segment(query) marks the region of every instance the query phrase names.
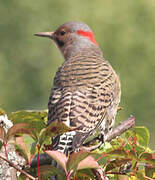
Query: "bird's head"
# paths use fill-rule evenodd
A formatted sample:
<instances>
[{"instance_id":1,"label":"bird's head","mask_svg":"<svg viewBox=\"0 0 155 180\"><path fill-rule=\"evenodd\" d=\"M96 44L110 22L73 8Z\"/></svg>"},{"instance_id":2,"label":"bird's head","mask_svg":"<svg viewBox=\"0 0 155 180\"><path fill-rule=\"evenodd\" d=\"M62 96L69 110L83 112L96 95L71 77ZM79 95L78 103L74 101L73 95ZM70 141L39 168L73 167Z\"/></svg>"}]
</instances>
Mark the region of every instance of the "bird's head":
<instances>
[{"instance_id":1,"label":"bird's head","mask_svg":"<svg viewBox=\"0 0 155 180\"><path fill-rule=\"evenodd\" d=\"M94 46L98 46L93 34L92 30L88 27L88 25L82 22L67 22L59 27L55 32L42 32L34 34L37 36L46 37L47 37L51 39L56 43L62 54L65 58L66 59L72 55L72 54L80 52L81 49L90 47Z\"/></svg>"}]
</instances>

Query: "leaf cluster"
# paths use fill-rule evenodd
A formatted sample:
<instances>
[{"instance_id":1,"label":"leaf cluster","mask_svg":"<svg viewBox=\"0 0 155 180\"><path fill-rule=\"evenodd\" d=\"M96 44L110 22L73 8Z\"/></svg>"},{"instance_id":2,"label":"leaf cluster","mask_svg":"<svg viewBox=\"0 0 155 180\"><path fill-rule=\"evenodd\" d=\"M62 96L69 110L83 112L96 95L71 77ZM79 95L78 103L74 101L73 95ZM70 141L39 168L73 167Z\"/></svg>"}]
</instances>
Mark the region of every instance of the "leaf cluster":
<instances>
[{"instance_id":1,"label":"leaf cluster","mask_svg":"<svg viewBox=\"0 0 155 180\"><path fill-rule=\"evenodd\" d=\"M14 139L14 144L17 152L26 160L26 164L32 165L30 164L34 156L38 153L38 163L39 161L39 155L41 151L47 154L58 163L61 168L49 165L45 165L39 166L39 162L37 169L33 168L30 166L24 169L29 173L32 174L36 177L43 179L47 179L53 175L57 175L59 179L97 179L97 170L102 169L104 174L111 179L121 179L121 177L132 179L148 179L155 178L155 161L154 152L148 146L150 138L149 131L144 127L136 127L123 133L121 136L114 139L109 143L105 143L98 149L92 152L81 150L77 152L73 152L72 154L67 156L62 153L57 151L53 151L52 148L47 149L48 145L50 147L51 136L52 137L62 134L69 131L73 131L74 129L67 127L65 124L56 122L52 123L46 128L47 114L47 111L20 111L10 114L9 118L14 124L6 133L3 127L0 127L0 148L5 144L9 143L11 139ZM32 144L30 146L30 141L27 142L28 135L31 139ZM19 179L26 179L22 174Z\"/></svg>"}]
</instances>

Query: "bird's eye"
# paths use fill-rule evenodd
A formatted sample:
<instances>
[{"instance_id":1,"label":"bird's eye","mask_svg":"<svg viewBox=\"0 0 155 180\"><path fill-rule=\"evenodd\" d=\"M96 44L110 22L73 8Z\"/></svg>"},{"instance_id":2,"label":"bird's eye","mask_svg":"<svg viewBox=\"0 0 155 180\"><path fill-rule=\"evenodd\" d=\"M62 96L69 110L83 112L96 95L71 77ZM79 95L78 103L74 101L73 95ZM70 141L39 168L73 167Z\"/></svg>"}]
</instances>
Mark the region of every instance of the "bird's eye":
<instances>
[{"instance_id":1,"label":"bird's eye","mask_svg":"<svg viewBox=\"0 0 155 180\"><path fill-rule=\"evenodd\" d=\"M60 33L62 37L66 32L64 31L62 31Z\"/></svg>"}]
</instances>

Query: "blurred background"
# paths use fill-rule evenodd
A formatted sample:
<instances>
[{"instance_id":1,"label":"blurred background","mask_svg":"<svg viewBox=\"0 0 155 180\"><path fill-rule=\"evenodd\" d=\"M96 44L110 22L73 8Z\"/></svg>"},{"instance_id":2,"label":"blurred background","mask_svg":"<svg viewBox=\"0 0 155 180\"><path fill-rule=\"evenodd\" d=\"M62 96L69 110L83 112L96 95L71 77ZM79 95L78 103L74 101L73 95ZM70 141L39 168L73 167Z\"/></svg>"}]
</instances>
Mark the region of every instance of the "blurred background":
<instances>
[{"instance_id":1,"label":"blurred background","mask_svg":"<svg viewBox=\"0 0 155 180\"><path fill-rule=\"evenodd\" d=\"M122 94L121 105L124 109L117 114L117 121L125 120L132 113L136 118L136 125L145 126L148 128L151 134L151 148L155 148L155 69L155 0L143 0L139 1L131 0L126 1L122 0L84 0L75 1L71 0L44 0L46 1L39 0L35 1L29 0L0 0L0 107L4 109L7 113L23 109L46 109L49 95L53 78L58 67L63 61L63 59L55 44L45 38L40 38L33 36L34 33L42 31L53 31L60 25L67 21L82 21L86 23L91 27L95 34L96 39L102 50L105 58L109 60L112 65L119 75L121 80Z\"/></svg>"}]
</instances>

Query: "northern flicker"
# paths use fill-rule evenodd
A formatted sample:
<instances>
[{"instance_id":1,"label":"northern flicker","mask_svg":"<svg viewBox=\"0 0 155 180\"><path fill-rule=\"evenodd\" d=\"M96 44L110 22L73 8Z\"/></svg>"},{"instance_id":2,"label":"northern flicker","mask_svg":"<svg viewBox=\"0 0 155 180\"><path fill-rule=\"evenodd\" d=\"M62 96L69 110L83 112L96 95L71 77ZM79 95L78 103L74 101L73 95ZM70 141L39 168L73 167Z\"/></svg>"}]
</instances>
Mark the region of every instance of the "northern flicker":
<instances>
[{"instance_id":1,"label":"northern flicker","mask_svg":"<svg viewBox=\"0 0 155 180\"><path fill-rule=\"evenodd\" d=\"M87 137L99 130L103 137L111 129L114 124L121 93L119 78L110 64L107 60L105 60L99 47L95 39L92 31L87 24L80 22L67 22L59 27L55 32L43 32L34 34L37 36L47 37L51 39L55 42L62 54L65 60L63 64L59 68L55 76L53 85L49 99L48 107L49 111L48 116L48 125L54 121L63 122L68 126L76 128L77 126L77 130L65 133L59 136L53 138L52 144L54 149L62 152L69 153L76 150L80 147Z\"/></svg>"}]
</instances>

